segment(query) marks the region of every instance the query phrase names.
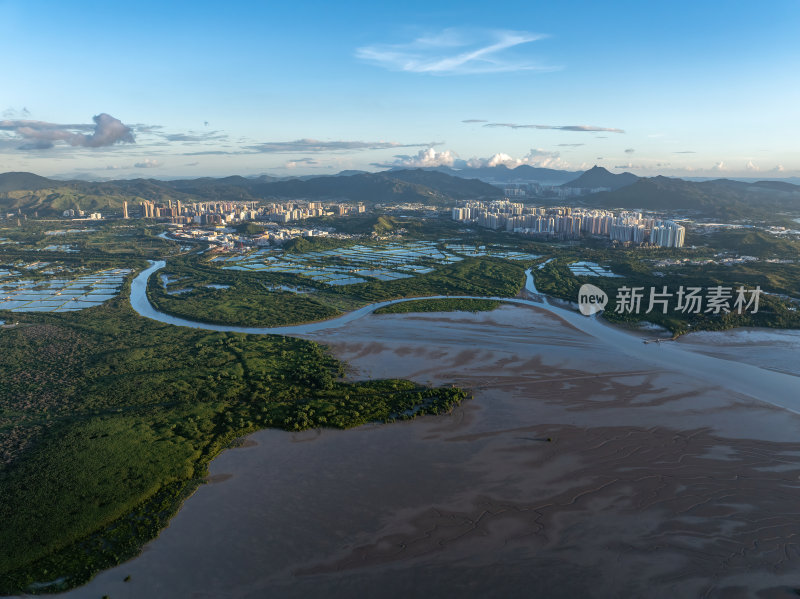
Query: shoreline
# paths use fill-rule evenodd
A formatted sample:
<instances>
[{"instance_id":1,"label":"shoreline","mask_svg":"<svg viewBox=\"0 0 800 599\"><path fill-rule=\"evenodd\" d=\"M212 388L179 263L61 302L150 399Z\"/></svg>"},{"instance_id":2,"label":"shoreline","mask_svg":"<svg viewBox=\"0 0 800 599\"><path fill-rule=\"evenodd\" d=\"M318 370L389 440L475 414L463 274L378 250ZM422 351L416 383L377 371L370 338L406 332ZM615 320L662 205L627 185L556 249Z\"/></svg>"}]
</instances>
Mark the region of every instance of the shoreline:
<instances>
[{"instance_id":1,"label":"shoreline","mask_svg":"<svg viewBox=\"0 0 800 599\"><path fill-rule=\"evenodd\" d=\"M797 382L793 375L764 369L744 362L686 349L685 344L643 343L641 336L625 330L594 316L588 317L551 304L536 288L531 268L527 269L524 292L542 301L518 298L477 298L470 296L434 296L434 299L497 299L509 304L531 307L549 313L580 331L613 347L633 358L644 360L659 368L667 367L724 384L733 376L740 391L768 403L800 414L800 395L797 391ZM299 325L276 327L246 327L213 325L170 316L156 310L149 302L146 292L149 277L165 265L165 261L157 261L136 276L131 283L129 297L131 307L142 316L168 324L208 330L254 334L277 334L301 337L338 329L344 325L356 322L381 307L406 301L413 301L421 298L405 298L374 303L329 320ZM771 389L767 399L762 386L766 380ZM729 372L731 363L739 365L734 373ZM765 378L765 371L772 375ZM752 382L761 379L761 384Z\"/></svg>"},{"instance_id":2,"label":"shoreline","mask_svg":"<svg viewBox=\"0 0 800 599\"><path fill-rule=\"evenodd\" d=\"M225 450L209 465L210 484L202 485L140 557L105 572L67 596L168 597L202 592L230 596L351 597L362 591L393 597L408 596L410 583L437 596L459 589L464 597L484 596L493 589L510 597L530 596L530 590L552 597L584 596L598 590L624 596L721 596L733 584L754 592L792 582L797 563L793 556L777 567L769 559L800 526L790 517L777 532L769 518L793 513L800 470L800 417L741 393L732 377L718 383L669 368L653 368L649 360L632 357L547 311L506 305L491 313L390 314L307 336L330 347L338 358L352 365L351 378L382 378L386 372L416 381L469 383L476 396L448 416L338 431L323 429L296 434L266 429L248 435L249 446Z\"/></svg>"}]
</instances>

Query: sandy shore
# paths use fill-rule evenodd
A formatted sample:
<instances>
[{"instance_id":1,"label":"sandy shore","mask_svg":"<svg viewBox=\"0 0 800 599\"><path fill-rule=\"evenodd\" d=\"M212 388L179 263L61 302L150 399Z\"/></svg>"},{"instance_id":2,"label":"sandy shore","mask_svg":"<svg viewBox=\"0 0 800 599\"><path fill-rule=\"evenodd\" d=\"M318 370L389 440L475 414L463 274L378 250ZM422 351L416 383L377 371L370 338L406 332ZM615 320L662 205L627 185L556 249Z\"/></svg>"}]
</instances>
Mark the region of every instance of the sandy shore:
<instances>
[{"instance_id":1,"label":"sandy shore","mask_svg":"<svg viewBox=\"0 0 800 599\"><path fill-rule=\"evenodd\" d=\"M474 389L474 398L447 416L341 431L326 430L292 434L267 429L251 436L252 445L227 451L211 464L211 481L190 498L171 524L138 558L102 574L69 597L369 597L450 596L469 597L790 597L799 584L800 492L800 417L729 385L719 375L709 378L655 365L651 359L639 359L583 332L552 314L535 308L507 306L489 313L373 315L339 328L308 336L325 344L351 365L350 378L404 377L428 384L456 383ZM795 345L771 340L759 347L763 363L791 362ZM689 338L694 350L748 356L733 343Z\"/></svg>"}]
</instances>

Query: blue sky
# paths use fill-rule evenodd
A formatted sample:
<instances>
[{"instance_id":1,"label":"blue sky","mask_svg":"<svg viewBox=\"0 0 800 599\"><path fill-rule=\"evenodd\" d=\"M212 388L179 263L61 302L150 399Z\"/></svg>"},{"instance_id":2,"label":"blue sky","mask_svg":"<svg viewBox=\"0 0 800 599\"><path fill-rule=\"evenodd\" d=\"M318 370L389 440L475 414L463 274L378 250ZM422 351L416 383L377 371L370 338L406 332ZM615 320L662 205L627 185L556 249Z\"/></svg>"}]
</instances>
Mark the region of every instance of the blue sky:
<instances>
[{"instance_id":1,"label":"blue sky","mask_svg":"<svg viewBox=\"0 0 800 599\"><path fill-rule=\"evenodd\" d=\"M327 173L353 168L375 170L389 166L528 164L580 171L597 163L613 171L629 170L641 175L786 177L800 174L800 42L800 1L790 0L756 6L749 2L503 2L406 2L401 4L306 2L58 2L0 0L0 171L23 170L49 175L102 178Z\"/></svg>"}]
</instances>

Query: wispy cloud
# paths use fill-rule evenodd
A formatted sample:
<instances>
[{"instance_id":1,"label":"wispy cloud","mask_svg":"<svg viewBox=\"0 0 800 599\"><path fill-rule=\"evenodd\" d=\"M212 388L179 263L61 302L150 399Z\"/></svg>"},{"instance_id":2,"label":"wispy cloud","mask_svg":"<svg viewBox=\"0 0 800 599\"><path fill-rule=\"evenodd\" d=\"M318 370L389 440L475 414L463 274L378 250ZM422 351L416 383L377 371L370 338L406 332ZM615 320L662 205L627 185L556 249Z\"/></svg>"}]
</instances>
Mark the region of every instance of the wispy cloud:
<instances>
[{"instance_id":1,"label":"wispy cloud","mask_svg":"<svg viewBox=\"0 0 800 599\"><path fill-rule=\"evenodd\" d=\"M309 152L313 153L326 152L335 152L402 148L425 147L441 145L441 142L433 142L404 144L395 142L379 141L375 142L338 140L330 141L324 141L306 138L292 141L280 142L265 142L244 147L250 151L256 153L290 153Z\"/></svg>"},{"instance_id":2,"label":"wispy cloud","mask_svg":"<svg viewBox=\"0 0 800 599\"><path fill-rule=\"evenodd\" d=\"M467 31L447 29L434 35L423 36L406 43L396 44L376 44L357 48L355 52L356 57L367 62L395 71L444 75L449 74L474 74L521 71L552 71L560 68L538 64L529 58L516 55L512 50L516 48L547 37L546 35L520 31L499 30Z\"/></svg>"},{"instance_id":3,"label":"wispy cloud","mask_svg":"<svg viewBox=\"0 0 800 599\"><path fill-rule=\"evenodd\" d=\"M584 146L586 144L580 143L564 143L560 144L557 144L557 147L568 147L572 148Z\"/></svg>"},{"instance_id":4,"label":"wispy cloud","mask_svg":"<svg viewBox=\"0 0 800 599\"><path fill-rule=\"evenodd\" d=\"M180 155L187 156L192 156L215 155L237 155L241 154L256 153L254 152L235 151L223 150L203 150L205 151L185 152Z\"/></svg>"},{"instance_id":5,"label":"wispy cloud","mask_svg":"<svg viewBox=\"0 0 800 599\"><path fill-rule=\"evenodd\" d=\"M30 111L25 107L21 109L9 108L2 112L2 117L5 119L10 119L21 118L26 119L30 117L31 115Z\"/></svg>"},{"instance_id":6,"label":"wispy cloud","mask_svg":"<svg viewBox=\"0 0 800 599\"><path fill-rule=\"evenodd\" d=\"M192 131L185 133L159 134L166 140L172 142L177 142L196 143L212 141L219 141L228 139L227 135L219 131L199 132Z\"/></svg>"},{"instance_id":7,"label":"wispy cloud","mask_svg":"<svg viewBox=\"0 0 800 599\"><path fill-rule=\"evenodd\" d=\"M630 154L634 153L635 151L635 149L631 148L627 148L629 149L625 149L625 153Z\"/></svg>"},{"instance_id":8,"label":"wispy cloud","mask_svg":"<svg viewBox=\"0 0 800 599\"><path fill-rule=\"evenodd\" d=\"M482 126L489 128L531 129L544 130L557 130L583 132L604 132L625 133L623 129L602 127L586 125L552 125L530 124L504 123L488 123Z\"/></svg>"},{"instance_id":9,"label":"wispy cloud","mask_svg":"<svg viewBox=\"0 0 800 599\"><path fill-rule=\"evenodd\" d=\"M42 150L54 147L56 142L62 141L71 146L96 148L109 146L119 143L135 143L132 129L113 116L102 113L93 117L94 125L88 124L59 124L40 121L26 120L6 120L0 121L0 130L12 131L22 143L17 148L24 150Z\"/></svg>"},{"instance_id":10,"label":"wispy cloud","mask_svg":"<svg viewBox=\"0 0 800 599\"><path fill-rule=\"evenodd\" d=\"M463 123L484 123L488 122L487 120L483 119L468 119L460 121Z\"/></svg>"},{"instance_id":11,"label":"wispy cloud","mask_svg":"<svg viewBox=\"0 0 800 599\"><path fill-rule=\"evenodd\" d=\"M672 153L679 154L693 154L697 152L693 151L676 151Z\"/></svg>"}]
</instances>

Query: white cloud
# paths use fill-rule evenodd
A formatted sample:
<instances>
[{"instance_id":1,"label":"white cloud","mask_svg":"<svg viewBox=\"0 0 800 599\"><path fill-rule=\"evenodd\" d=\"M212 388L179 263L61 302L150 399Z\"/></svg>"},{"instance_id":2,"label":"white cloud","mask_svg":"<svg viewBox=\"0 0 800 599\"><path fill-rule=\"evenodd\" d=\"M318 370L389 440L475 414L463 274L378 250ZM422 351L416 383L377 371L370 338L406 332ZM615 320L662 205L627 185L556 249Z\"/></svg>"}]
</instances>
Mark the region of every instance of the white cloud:
<instances>
[{"instance_id":1,"label":"white cloud","mask_svg":"<svg viewBox=\"0 0 800 599\"><path fill-rule=\"evenodd\" d=\"M759 167L752 162L752 160L749 160L745 166L746 170L755 172L760 171L760 167Z\"/></svg>"},{"instance_id":2,"label":"white cloud","mask_svg":"<svg viewBox=\"0 0 800 599\"><path fill-rule=\"evenodd\" d=\"M420 37L410 42L401 44L378 44L357 48L355 54L357 58L395 71L436 74L473 74L518 71L552 71L558 68L539 65L529 60L510 55L509 50L542 39L548 36L528 32L503 30L462 32L454 29L447 29L435 35Z\"/></svg>"},{"instance_id":3,"label":"white cloud","mask_svg":"<svg viewBox=\"0 0 800 599\"><path fill-rule=\"evenodd\" d=\"M497 153L488 158L472 158L466 161L466 166L475 168L480 167L492 167L502 165L512 168L522 165L526 165L547 168L565 168L569 166L561 159L559 152L552 152L540 149L531 149L528 154L520 158L515 158L505 153Z\"/></svg>"},{"instance_id":4,"label":"white cloud","mask_svg":"<svg viewBox=\"0 0 800 599\"><path fill-rule=\"evenodd\" d=\"M134 164L134 168L156 168L162 166L162 163L154 159L147 158L142 162L138 162Z\"/></svg>"},{"instance_id":5,"label":"white cloud","mask_svg":"<svg viewBox=\"0 0 800 599\"><path fill-rule=\"evenodd\" d=\"M307 158L299 158L288 161L283 165L287 169L292 169L296 168L300 164L308 166L311 166L319 164L315 159L306 157Z\"/></svg>"},{"instance_id":6,"label":"white cloud","mask_svg":"<svg viewBox=\"0 0 800 599\"><path fill-rule=\"evenodd\" d=\"M458 156L449 150L438 152L432 147L420 151L414 156L402 155L396 156L397 160L392 163L391 166L396 166L412 168L427 168L441 166L453 166Z\"/></svg>"},{"instance_id":7,"label":"white cloud","mask_svg":"<svg viewBox=\"0 0 800 599\"><path fill-rule=\"evenodd\" d=\"M24 120L6 120L0 121L0 130L13 132L22 142L17 149L26 150L44 150L54 147L56 142L62 141L71 146L96 148L111 146L117 143L135 143L132 129L114 117L106 113L102 113L93 117L94 125L84 124L58 124L40 121Z\"/></svg>"},{"instance_id":8,"label":"white cloud","mask_svg":"<svg viewBox=\"0 0 800 599\"><path fill-rule=\"evenodd\" d=\"M723 161L721 161L717 163L709 170L714 171L723 171L727 170L725 166Z\"/></svg>"},{"instance_id":9,"label":"white cloud","mask_svg":"<svg viewBox=\"0 0 800 599\"><path fill-rule=\"evenodd\" d=\"M390 163L373 163L373 166L384 167L419 168L431 168L444 166L456 168L474 168L502 166L513 168L522 165L551 168L568 168L569 164L561 160L559 152L552 152L541 149L531 149L528 154L520 158L516 158L506 153L500 152L486 158L474 157L467 160L459 158L458 154L450 150L445 150L438 152L432 148L419 151L415 156L401 155L395 156L396 160Z\"/></svg>"},{"instance_id":10,"label":"white cloud","mask_svg":"<svg viewBox=\"0 0 800 599\"><path fill-rule=\"evenodd\" d=\"M776 167L772 170L775 172L783 172L785 169L783 165L776 165Z\"/></svg>"}]
</instances>

